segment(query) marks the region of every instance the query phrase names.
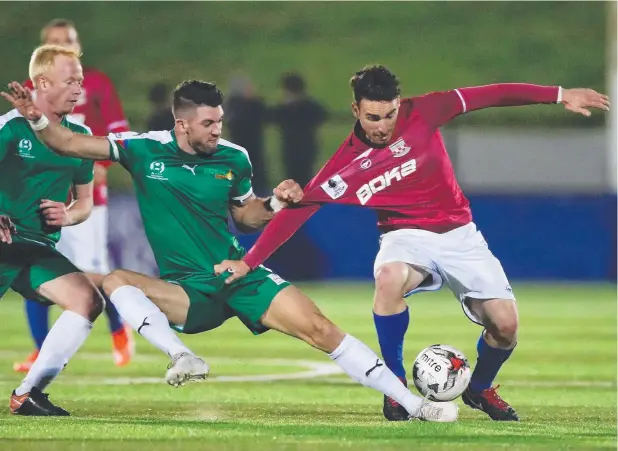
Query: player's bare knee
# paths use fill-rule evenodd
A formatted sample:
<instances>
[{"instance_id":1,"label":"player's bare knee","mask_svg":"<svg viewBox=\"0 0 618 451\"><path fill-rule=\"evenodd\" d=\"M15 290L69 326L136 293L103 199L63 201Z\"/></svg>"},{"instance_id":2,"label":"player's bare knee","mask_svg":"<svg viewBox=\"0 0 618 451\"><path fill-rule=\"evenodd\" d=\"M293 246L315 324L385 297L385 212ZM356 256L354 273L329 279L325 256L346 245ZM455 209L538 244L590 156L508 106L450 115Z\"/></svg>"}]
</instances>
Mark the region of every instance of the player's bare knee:
<instances>
[{"instance_id":1,"label":"player's bare knee","mask_svg":"<svg viewBox=\"0 0 618 451\"><path fill-rule=\"evenodd\" d=\"M405 269L401 263L393 263L391 264L385 264L378 269L375 276L375 281L376 297L383 297L387 298L391 297L400 298L403 294L403 290L406 279Z\"/></svg>"},{"instance_id":2,"label":"player's bare knee","mask_svg":"<svg viewBox=\"0 0 618 451\"><path fill-rule=\"evenodd\" d=\"M491 323L486 326L487 331L500 346L506 348L514 346L517 341L518 324L517 317L507 317Z\"/></svg>"},{"instance_id":3,"label":"player's bare knee","mask_svg":"<svg viewBox=\"0 0 618 451\"><path fill-rule=\"evenodd\" d=\"M71 294L72 299L65 304L65 310L71 311L80 315L92 322L103 312L105 305L105 301L103 297L97 289L89 284L86 284Z\"/></svg>"},{"instance_id":4,"label":"player's bare knee","mask_svg":"<svg viewBox=\"0 0 618 451\"><path fill-rule=\"evenodd\" d=\"M497 340L507 345L513 345L517 340L518 323L517 318L507 318L499 321L496 325L498 336Z\"/></svg>"},{"instance_id":5,"label":"player's bare knee","mask_svg":"<svg viewBox=\"0 0 618 451\"><path fill-rule=\"evenodd\" d=\"M118 269L113 271L104 278L102 282L102 286L103 290L108 297L118 288L122 286L129 285L128 277L126 270Z\"/></svg>"}]
</instances>

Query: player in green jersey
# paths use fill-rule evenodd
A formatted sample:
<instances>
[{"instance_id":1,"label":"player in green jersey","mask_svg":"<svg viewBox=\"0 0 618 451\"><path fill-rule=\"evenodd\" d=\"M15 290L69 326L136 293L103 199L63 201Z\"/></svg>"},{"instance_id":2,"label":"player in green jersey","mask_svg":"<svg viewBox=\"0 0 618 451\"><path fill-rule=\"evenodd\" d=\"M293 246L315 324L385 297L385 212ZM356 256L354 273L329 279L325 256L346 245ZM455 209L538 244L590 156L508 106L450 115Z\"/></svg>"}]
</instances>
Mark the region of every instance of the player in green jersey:
<instances>
[{"instance_id":1,"label":"player in green jersey","mask_svg":"<svg viewBox=\"0 0 618 451\"><path fill-rule=\"evenodd\" d=\"M16 109L0 116L0 298L11 288L27 298L58 304L64 311L47 335L37 359L21 384L12 394L9 405L12 414L52 416L69 415L64 409L53 405L42 391L60 372L87 337L92 327L92 323L102 310L104 301L90 280L54 248L62 227L78 224L88 218L93 204L93 161L61 157L40 142L27 121ZM71 122L66 117L73 109L81 92L82 70L77 53L57 46L42 46L35 50L31 58L29 72L36 89L36 108L45 113L49 120L78 134L90 134L87 128ZM68 207L64 203L72 186L76 200Z\"/></svg>"},{"instance_id":2,"label":"player in green jersey","mask_svg":"<svg viewBox=\"0 0 618 451\"><path fill-rule=\"evenodd\" d=\"M32 103L30 92L17 83L11 83L11 94L1 93L27 118L42 140L60 155L97 160L116 159L131 173L147 236L160 268L161 280L125 270L116 270L104 279L104 289L124 319L140 334L172 359L166 377L169 384L178 386L189 380L205 379L209 371L208 365L189 350L169 326L184 333L196 333L216 328L229 318L236 316L255 334L274 329L297 338L326 353L354 380L378 390L402 404L413 417L433 421L456 421L458 409L455 403L434 403L413 395L367 346L341 330L324 316L313 302L298 289L263 266L228 286L224 283L229 274L215 275L214 266L222 260L239 258L245 253L227 226L228 210L239 229L257 230L270 221L278 210L302 199L302 191L297 183L287 179L274 189L274 196L264 199L256 198L251 189L251 165L245 150L221 138L223 119L223 95L214 84L189 80L179 85L174 94L173 108L176 124L172 132L124 133L102 137L84 137L48 120Z\"/></svg>"}]
</instances>

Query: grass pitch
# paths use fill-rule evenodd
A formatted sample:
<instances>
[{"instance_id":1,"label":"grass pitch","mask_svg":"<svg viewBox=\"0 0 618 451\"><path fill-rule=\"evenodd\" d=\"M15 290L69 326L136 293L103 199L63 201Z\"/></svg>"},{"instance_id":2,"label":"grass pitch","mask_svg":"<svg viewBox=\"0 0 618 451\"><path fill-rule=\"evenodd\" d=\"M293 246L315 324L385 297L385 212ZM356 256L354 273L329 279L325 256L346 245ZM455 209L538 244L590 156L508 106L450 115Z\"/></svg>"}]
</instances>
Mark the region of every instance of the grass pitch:
<instances>
[{"instance_id":1,"label":"grass pitch","mask_svg":"<svg viewBox=\"0 0 618 451\"><path fill-rule=\"evenodd\" d=\"M139 337L137 341L138 357L129 367L115 368L112 362L106 320L102 317L88 341L49 390L53 401L71 411L73 417L52 419L11 417L6 407L0 414L0 450L82 450L181 451L206 450L397 450L411 449L428 450L561 450L616 449L616 286L608 285L515 285L520 311L520 344L496 381L504 398L517 409L523 420L519 423L497 423L461 404L460 421L454 425L416 422L388 423L381 416L381 394L349 382L324 355L295 340L273 332L255 338L234 319L216 331L194 336L185 336L187 343L211 363L212 380L174 390L161 382L168 359ZM468 321L449 291L414 296L411 303L411 323L406 342L407 368L422 347L439 342L454 345L475 362L475 344L481 329ZM313 284L304 287L328 316L346 330L378 350L371 314L371 284ZM3 338L0 348L0 387L7 398L22 377L11 370L13 361L24 357L31 350L21 300L11 294L2 300Z\"/></svg>"}]
</instances>

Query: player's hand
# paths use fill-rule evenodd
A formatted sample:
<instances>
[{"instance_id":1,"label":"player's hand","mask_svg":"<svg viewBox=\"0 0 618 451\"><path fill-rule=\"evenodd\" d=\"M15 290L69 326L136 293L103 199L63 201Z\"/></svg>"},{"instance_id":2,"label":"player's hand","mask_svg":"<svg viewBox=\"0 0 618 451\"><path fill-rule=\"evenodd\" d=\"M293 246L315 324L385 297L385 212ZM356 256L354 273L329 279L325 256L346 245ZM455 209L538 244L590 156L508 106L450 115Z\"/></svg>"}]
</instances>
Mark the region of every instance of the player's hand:
<instances>
[{"instance_id":1,"label":"player's hand","mask_svg":"<svg viewBox=\"0 0 618 451\"><path fill-rule=\"evenodd\" d=\"M47 199L43 199L39 206L39 210L45 221L46 225L55 228L59 228L72 225L69 212L65 204L61 202L54 201Z\"/></svg>"},{"instance_id":2,"label":"player's hand","mask_svg":"<svg viewBox=\"0 0 618 451\"><path fill-rule=\"evenodd\" d=\"M251 269L244 261L240 260L225 260L220 263L214 266L215 275L219 275L226 272L230 274L230 275L225 281L226 284L230 284L234 281L248 274Z\"/></svg>"},{"instance_id":3,"label":"player's hand","mask_svg":"<svg viewBox=\"0 0 618 451\"><path fill-rule=\"evenodd\" d=\"M591 116L591 111L587 108L594 108L606 111L609 111L610 104L608 96L599 93L591 89L581 88L575 88L573 89L563 89L562 94L562 103L566 109L575 113L581 114L588 117Z\"/></svg>"},{"instance_id":4,"label":"player's hand","mask_svg":"<svg viewBox=\"0 0 618 451\"><path fill-rule=\"evenodd\" d=\"M16 82L12 82L8 84L8 89L9 93L4 92L0 92L0 95L10 102L13 106L23 117L30 121L35 122L41 118L43 113L35 106L30 89L24 87L20 84Z\"/></svg>"},{"instance_id":5,"label":"player's hand","mask_svg":"<svg viewBox=\"0 0 618 451\"><path fill-rule=\"evenodd\" d=\"M12 242L12 235L16 235L17 231L14 225L9 217L5 215L0 215L0 242L11 244Z\"/></svg>"},{"instance_id":6,"label":"player's hand","mask_svg":"<svg viewBox=\"0 0 618 451\"><path fill-rule=\"evenodd\" d=\"M304 195L301 186L293 180L289 179L280 183L277 187L273 189L273 194L278 200L284 204L288 205L297 203L301 201Z\"/></svg>"}]
</instances>

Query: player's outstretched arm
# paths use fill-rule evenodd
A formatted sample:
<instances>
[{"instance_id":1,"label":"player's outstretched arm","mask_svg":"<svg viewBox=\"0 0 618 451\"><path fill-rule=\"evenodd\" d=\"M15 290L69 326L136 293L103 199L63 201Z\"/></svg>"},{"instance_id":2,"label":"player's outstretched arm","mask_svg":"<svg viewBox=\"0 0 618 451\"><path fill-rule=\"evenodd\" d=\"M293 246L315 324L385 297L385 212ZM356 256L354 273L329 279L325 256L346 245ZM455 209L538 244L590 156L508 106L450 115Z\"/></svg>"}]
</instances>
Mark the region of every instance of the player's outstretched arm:
<instances>
[{"instance_id":1,"label":"player's outstretched arm","mask_svg":"<svg viewBox=\"0 0 618 451\"><path fill-rule=\"evenodd\" d=\"M0 94L13 105L23 117L27 119L41 141L55 152L64 156L95 160L110 160L110 143L106 137L94 137L75 133L67 128L52 122L40 111L33 101L31 91L15 81L8 85L10 93L2 92Z\"/></svg>"},{"instance_id":2,"label":"player's outstretched arm","mask_svg":"<svg viewBox=\"0 0 618 451\"><path fill-rule=\"evenodd\" d=\"M301 201L303 197L303 191L299 184L292 180L285 180L278 185L273 191L273 196L265 199L252 196L247 199L240 205L232 204L230 209L233 220L237 227L243 232L250 232L261 229L271 220L278 211L292 204L295 204Z\"/></svg>"},{"instance_id":3,"label":"player's outstretched arm","mask_svg":"<svg viewBox=\"0 0 618 451\"><path fill-rule=\"evenodd\" d=\"M523 83L504 83L455 89L451 91L430 93L414 99L415 107L433 127L439 127L459 115L472 111L493 107L502 107L541 104L563 104L567 110L586 116L591 116L591 108L608 111L610 105L608 96L589 89L582 88L564 89L558 86L546 86Z\"/></svg>"}]
</instances>

